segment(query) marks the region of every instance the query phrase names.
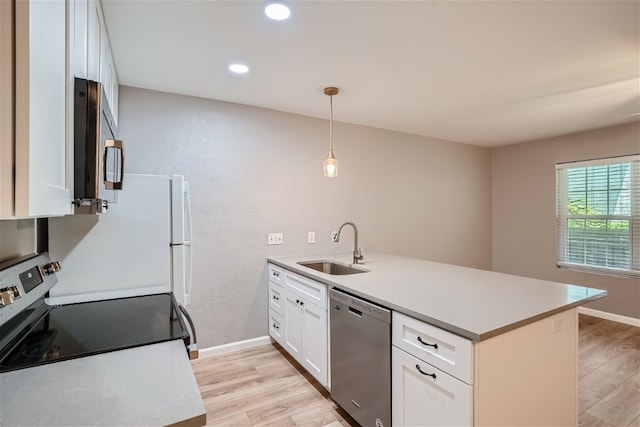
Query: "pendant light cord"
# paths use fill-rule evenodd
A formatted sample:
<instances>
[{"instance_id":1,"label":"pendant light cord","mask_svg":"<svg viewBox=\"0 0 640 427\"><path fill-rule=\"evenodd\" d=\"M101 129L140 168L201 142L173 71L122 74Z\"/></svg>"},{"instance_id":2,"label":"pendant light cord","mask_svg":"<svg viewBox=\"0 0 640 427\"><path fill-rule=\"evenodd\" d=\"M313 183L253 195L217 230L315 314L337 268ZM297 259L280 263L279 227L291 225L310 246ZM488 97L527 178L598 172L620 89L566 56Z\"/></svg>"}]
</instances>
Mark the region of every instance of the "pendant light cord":
<instances>
[{"instance_id":1,"label":"pendant light cord","mask_svg":"<svg viewBox=\"0 0 640 427\"><path fill-rule=\"evenodd\" d=\"M332 99L333 95L330 95L330 152L333 153L333 112Z\"/></svg>"}]
</instances>

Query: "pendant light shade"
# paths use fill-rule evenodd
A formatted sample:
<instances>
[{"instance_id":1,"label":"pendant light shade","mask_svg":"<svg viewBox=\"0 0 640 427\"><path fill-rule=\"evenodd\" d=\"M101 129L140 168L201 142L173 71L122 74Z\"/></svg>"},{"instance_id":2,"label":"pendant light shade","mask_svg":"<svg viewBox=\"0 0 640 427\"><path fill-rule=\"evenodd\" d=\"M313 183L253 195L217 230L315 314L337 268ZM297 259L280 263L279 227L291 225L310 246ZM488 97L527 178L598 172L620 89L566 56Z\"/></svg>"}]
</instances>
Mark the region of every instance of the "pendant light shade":
<instances>
[{"instance_id":1,"label":"pendant light shade","mask_svg":"<svg viewBox=\"0 0 640 427\"><path fill-rule=\"evenodd\" d=\"M338 163L334 156L333 151L331 150L328 158L323 161L323 171L325 177L336 177L338 173Z\"/></svg>"},{"instance_id":2,"label":"pendant light shade","mask_svg":"<svg viewBox=\"0 0 640 427\"><path fill-rule=\"evenodd\" d=\"M335 159L333 151L333 118L332 97L340 92L337 87L328 87L324 89L324 93L330 97L330 149L328 158L323 162L323 171L325 177L336 177L338 174L338 161Z\"/></svg>"}]
</instances>

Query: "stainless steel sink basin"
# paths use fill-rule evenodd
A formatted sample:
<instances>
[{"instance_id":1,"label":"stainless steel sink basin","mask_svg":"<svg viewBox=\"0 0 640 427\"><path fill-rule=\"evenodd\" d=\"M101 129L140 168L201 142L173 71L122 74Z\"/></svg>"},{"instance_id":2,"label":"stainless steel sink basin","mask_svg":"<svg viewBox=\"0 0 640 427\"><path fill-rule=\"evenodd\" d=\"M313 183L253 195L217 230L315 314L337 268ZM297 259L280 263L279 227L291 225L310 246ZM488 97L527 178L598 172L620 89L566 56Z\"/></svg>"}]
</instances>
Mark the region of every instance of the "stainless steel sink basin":
<instances>
[{"instance_id":1,"label":"stainless steel sink basin","mask_svg":"<svg viewBox=\"0 0 640 427\"><path fill-rule=\"evenodd\" d=\"M326 274L335 275L348 275L368 272L369 270L364 269L345 264L332 261L308 261L304 262L298 262L298 264L315 270Z\"/></svg>"}]
</instances>

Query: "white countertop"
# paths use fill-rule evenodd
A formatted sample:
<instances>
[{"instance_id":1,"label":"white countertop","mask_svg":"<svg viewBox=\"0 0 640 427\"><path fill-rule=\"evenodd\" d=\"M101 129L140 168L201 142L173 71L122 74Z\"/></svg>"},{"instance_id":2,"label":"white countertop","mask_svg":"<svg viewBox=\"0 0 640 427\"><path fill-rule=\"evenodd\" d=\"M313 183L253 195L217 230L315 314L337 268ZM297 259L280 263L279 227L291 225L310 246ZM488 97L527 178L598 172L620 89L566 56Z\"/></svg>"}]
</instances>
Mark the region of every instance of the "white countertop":
<instances>
[{"instance_id":1,"label":"white countertop","mask_svg":"<svg viewBox=\"0 0 640 427\"><path fill-rule=\"evenodd\" d=\"M184 344L180 339L162 343L74 359L0 374L0 426L161 426L173 424L201 426L206 423L206 413Z\"/></svg>"},{"instance_id":2,"label":"white countertop","mask_svg":"<svg viewBox=\"0 0 640 427\"><path fill-rule=\"evenodd\" d=\"M606 295L606 291L578 286L428 261L381 254L365 254L365 259L359 266L371 271L366 273L347 275L330 275L299 265L298 261L333 260L348 264L352 263L352 253L307 256L273 257L267 261L310 278L354 294L472 340L479 341L560 312Z\"/></svg>"}]
</instances>

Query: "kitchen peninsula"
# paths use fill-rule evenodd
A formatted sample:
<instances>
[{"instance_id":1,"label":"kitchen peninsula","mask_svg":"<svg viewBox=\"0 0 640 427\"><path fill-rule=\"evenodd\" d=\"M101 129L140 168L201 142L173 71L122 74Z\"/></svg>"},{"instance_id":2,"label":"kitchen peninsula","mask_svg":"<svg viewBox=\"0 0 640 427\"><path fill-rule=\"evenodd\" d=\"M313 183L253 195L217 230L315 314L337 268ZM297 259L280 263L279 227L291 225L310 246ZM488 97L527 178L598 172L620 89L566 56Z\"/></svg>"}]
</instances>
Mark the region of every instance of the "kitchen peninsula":
<instances>
[{"instance_id":1,"label":"kitchen peninsula","mask_svg":"<svg viewBox=\"0 0 640 427\"><path fill-rule=\"evenodd\" d=\"M365 254L364 263L356 265L367 272L348 275L330 275L302 266L299 262L328 260L351 264L351 253L298 257L269 257L270 319L270 334L287 349L286 310L275 334L272 325L280 314L272 302L275 294L287 296L289 275L293 282L305 282L320 289L316 305L327 307L327 288L337 288L392 310L392 392L393 424L430 424L428 417L436 417L439 424L500 425L577 425L577 359L578 337L577 307L589 301L606 296L606 291L427 261L380 254ZM438 373L438 378L414 372L418 364ZM428 389L425 395L416 395L416 391ZM445 381L455 385L448 389Z\"/></svg>"}]
</instances>

